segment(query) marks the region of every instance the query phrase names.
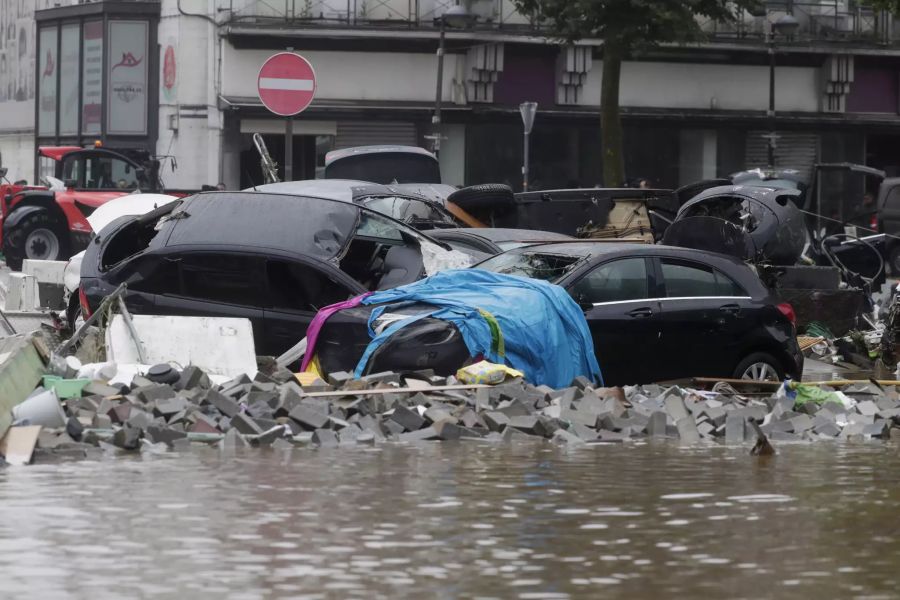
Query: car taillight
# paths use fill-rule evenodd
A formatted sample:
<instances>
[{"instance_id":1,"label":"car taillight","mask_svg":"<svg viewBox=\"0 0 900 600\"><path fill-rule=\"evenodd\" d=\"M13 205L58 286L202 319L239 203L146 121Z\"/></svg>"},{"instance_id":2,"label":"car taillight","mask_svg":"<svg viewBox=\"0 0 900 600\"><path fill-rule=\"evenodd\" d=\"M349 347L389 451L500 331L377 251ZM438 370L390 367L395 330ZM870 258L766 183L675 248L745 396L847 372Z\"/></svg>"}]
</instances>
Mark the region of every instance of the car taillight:
<instances>
[{"instance_id":1,"label":"car taillight","mask_svg":"<svg viewBox=\"0 0 900 600\"><path fill-rule=\"evenodd\" d=\"M875 232L879 231L878 230L878 219L877 215L873 215L870 222L870 229Z\"/></svg>"},{"instance_id":2,"label":"car taillight","mask_svg":"<svg viewBox=\"0 0 900 600\"><path fill-rule=\"evenodd\" d=\"M83 286L79 286L79 300L82 311L82 315L85 320L89 318L92 314Z\"/></svg>"},{"instance_id":3,"label":"car taillight","mask_svg":"<svg viewBox=\"0 0 900 600\"><path fill-rule=\"evenodd\" d=\"M777 309L789 320L793 327L796 327L796 315L794 310L790 303L781 303L777 305Z\"/></svg>"}]
</instances>

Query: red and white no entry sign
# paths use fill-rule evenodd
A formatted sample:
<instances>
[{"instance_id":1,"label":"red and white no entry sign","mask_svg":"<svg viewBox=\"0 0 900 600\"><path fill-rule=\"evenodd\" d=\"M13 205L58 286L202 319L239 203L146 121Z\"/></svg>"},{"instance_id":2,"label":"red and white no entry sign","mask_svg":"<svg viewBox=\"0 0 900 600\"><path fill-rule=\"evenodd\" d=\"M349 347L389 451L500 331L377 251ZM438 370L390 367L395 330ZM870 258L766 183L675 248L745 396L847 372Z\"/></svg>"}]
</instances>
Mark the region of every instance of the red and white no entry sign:
<instances>
[{"instance_id":1,"label":"red and white no entry sign","mask_svg":"<svg viewBox=\"0 0 900 600\"><path fill-rule=\"evenodd\" d=\"M313 100L316 89L316 78L314 69L304 57L290 52L283 52L271 56L260 69L258 77L258 94L265 107L279 116L292 116L305 110Z\"/></svg>"}]
</instances>

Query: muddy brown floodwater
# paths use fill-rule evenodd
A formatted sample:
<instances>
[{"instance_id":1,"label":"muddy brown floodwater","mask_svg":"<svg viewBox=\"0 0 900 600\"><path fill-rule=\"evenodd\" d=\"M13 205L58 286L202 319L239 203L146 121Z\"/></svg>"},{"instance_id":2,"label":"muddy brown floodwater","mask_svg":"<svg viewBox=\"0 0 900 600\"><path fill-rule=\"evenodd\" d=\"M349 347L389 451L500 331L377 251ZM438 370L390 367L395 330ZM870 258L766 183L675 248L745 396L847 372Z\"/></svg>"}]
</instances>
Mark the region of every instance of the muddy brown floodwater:
<instances>
[{"instance_id":1,"label":"muddy brown floodwater","mask_svg":"<svg viewBox=\"0 0 900 600\"><path fill-rule=\"evenodd\" d=\"M0 469L0 597L59 598L526 598L897 598L900 575L900 464L897 446L889 443L783 445L774 459L751 458L745 449L639 444L595 446L566 451L545 443L486 444L470 442L327 450L245 451L227 456L215 449L142 457L103 457L98 460Z\"/></svg>"}]
</instances>

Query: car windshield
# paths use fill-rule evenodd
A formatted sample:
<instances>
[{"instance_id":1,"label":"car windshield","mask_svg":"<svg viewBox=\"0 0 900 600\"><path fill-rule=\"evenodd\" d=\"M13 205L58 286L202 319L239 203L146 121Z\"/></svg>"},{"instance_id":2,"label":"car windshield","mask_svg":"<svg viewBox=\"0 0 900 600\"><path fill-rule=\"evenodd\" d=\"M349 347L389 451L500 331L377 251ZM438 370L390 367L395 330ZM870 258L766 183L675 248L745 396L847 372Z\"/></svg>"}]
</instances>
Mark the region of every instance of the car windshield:
<instances>
[{"instance_id":1,"label":"car windshield","mask_svg":"<svg viewBox=\"0 0 900 600\"><path fill-rule=\"evenodd\" d=\"M397 220L407 223L417 221L442 222L446 221L444 215L435 207L427 202L418 199L399 196L373 196L360 199L360 204Z\"/></svg>"},{"instance_id":2,"label":"car windshield","mask_svg":"<svg viewBox=\"0 0 900 600\"><path fill-rule=\"evenodd\" d=\"M555 282L571 271L582 258L575 256L535 252L529 253L506 253L495 256L477 265L476 268L503 274L515 275Z\"/></svg>"}]
</instances>

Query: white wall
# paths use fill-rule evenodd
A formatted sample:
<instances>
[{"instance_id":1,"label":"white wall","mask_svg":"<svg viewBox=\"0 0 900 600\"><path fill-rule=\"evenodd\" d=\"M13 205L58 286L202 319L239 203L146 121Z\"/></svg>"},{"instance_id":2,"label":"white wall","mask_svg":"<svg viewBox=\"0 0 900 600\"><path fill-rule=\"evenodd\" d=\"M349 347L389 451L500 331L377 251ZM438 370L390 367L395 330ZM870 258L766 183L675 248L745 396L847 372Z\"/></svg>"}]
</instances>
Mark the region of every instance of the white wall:
<instances>
[{"instance_id":1,"label":"white wall","mask_svg":"<svg viewBox=\"0 0 900 600\"><path fill-rule=\"evenodd\" d=\"M218 38L211 23L202 18L185 16L178 13L176 0L164 0L158 35L160 50L160 96L158 154L175 156L180 167L173 173L166 163L162 176L167 187L196 189L205 184L213 185L222 180L223 161L222 146L223 119L217 105L218 77ZM176 59L176 86L170 91L163 87L164 54L168 45L173 47ZM187 12L207 15L210 4L207 0L182 0L181 6ZM177 120L177 130L169 127L172 119Z\"/></svg>"},{"instance_id":2,"label":"white wall","mask_svg":"<svg viewBox=\"0 0 900 600\"><path fill-rule=\"evenodd\" d=\"M677 109L768 110L769 68L764 66L693 64L650 62L625 62L623 66L619 103L624 107L670 108ZM776 108L781 111L818 112L819 106L818 68L781 67L776 70ZM583 105L594 106L600 105L602 62L595 61L583 89Z\"/></svg>"},{"instance_id":3,"label":"white wall","mask_svg":"<svg viewBox=\"0 0 900 600\"><path fill-rule=\"evenodd\" d=\"M433 102L435 97L437 57L433 53L383 53L303 51L303 56L309 60L316 72L317 84L316 99L399 100ZM257 97L257 76L260 68L267 58L277 51L271 50L237 50L226 43L224 54L224 71L223 94L227 96L246 97ZM442 96L446 102L452 101L452 82L456 67L457 55L447 54L445 58Z\"/></svg>"}]
</instances>

